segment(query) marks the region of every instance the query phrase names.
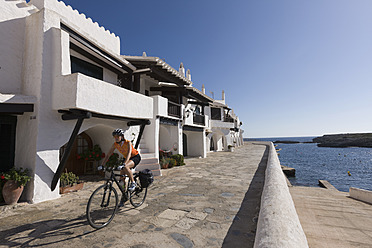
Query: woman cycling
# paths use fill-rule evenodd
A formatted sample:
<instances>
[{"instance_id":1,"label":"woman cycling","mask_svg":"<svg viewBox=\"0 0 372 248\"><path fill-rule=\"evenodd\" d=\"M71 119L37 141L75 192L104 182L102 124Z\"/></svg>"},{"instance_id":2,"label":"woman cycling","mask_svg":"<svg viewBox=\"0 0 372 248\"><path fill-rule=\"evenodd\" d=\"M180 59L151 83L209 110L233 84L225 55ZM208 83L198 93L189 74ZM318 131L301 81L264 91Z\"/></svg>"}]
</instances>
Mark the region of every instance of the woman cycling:
<instances>
[{"instance_id":1,"label":"woman cycling","mask_svg":"<svg viewBox=\"0 0 372 248\"><path fill-rule=\"evenodd\" d=\"M103 160L103 165L105 165L109 158L113 153L116 148L123 156L124 158L124 167L121 172L121 174L127 174L131 182L129 188L128 187L129 192L134 190L136 186L131 169L136 167L139 163L141 161L141 157L139 153L133 146L130 141L125 139L124 136L124 131L121 129L115 129L112 134L115 140L114 144L112 146L105 157L104 162Z\"/></svg>"}]
</instances>

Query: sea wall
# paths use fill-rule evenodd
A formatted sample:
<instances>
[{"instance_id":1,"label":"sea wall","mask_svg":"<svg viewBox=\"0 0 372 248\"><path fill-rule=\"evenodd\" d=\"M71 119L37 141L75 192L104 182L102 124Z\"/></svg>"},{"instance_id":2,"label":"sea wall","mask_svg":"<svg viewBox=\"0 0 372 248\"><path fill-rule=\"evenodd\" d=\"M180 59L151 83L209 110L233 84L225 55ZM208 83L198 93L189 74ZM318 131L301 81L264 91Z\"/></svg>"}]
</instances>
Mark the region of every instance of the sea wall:
<instances>
[{"instance_id":1,"label":"sea wall","mask_svg":"<svg viewBox=\"0 0 372 248\"><path fill-rule=\"evenodd\" d=\"M274 145L270 141L269 146L269 154L267 166L265 174L265 181L261 199L261 206L258 221L254 247L256 248L267 247L276 247L297 248L308 247L307 240L301 225L291 196L287 185L286 180L281 168L280 164Z\"/></svg>"},{"instance_id":2,"label":"sea wall","mask_svg":"<svg viewBox=\"0 0 372 248\"><path fill-rule=\"evenodd\" d=\"M349 193L350 197L358 200L366 202L370 204L372 204L372 191L362 189L351 187L350 186Z\"/></svg>"}]
</instances>

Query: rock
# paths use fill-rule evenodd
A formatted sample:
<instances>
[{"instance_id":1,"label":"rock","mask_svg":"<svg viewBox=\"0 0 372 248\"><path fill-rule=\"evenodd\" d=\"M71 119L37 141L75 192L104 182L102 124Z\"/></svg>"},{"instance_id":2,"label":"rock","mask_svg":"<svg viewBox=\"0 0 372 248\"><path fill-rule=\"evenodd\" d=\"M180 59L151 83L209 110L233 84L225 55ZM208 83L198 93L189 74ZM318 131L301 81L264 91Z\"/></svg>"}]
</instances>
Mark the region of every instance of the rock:
<instances>
[{"instance_id":1,"label":"rock","mask_svg":"<svg viewBox=\"0 0 372 248\"><path fill-rule=\"evenodd\" d=\"M314 138L313 141L318 144L316 145L319 147L367 147L371 148L372 146L372 133L359 133L355 134L344 134L328 135L324 135L321 137Z\"/></svg>"},{"instance_id":2,"label":"rock","mask_svg":"<svg viewBox=\"0 0 372 248\"><path fill-rule=\"evenodd\" d=\"M292 144L301 143L298 141L288 141L278 140L273 142L274 143L279 143L288 144Z\"/></svg>"},{"instance_id":3,"label":"rock","mask_svg":"<svg viewBox=\"0 0 372 248\"><path fill-rule=\"evenodd\" d=\"M282 170L284 174L288 177L295 177L295 171L297 171L293 168L292 168L285 166L281 165Z\"/></svg>"}]
</instances>

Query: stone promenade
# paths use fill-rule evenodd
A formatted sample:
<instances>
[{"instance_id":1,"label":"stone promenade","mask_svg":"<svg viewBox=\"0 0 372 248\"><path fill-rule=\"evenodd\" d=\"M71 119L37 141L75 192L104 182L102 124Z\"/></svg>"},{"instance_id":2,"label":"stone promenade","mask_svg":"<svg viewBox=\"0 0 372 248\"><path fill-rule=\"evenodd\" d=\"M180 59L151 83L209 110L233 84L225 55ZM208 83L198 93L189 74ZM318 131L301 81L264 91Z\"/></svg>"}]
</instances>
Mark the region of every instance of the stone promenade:
<instances>
[{"instance_id":1,"label":"stone promenade","mask_svg":"<svg viewBox=\"0 0 372 248\"><path fill-rule=\"evenodd\" d=\"M148 196L144 205L134 210L128 202L117 214L112 222L105 228L98 230L92 229L86 221L85 210L89 196L98 185L103 183L99 180L86 182L83 190L64 195L59 199L36 204L19 204L12 208L2 208L0 215L0 247L131 247L135 248L164 247L253 247L261 194L264 181L264 174L267 161L267 155L266 146L248 143L231 153L225 152L209 153L207 158L203 159L195 158L185 159L186 166L163 170L163 177L157 177L154 183L149 189Z\"/></svg>"},{"instance_id":2,"label":"stone promenade","mask_svg":"<svg viewBox=\"0 0 372 248\"><path fill-rule=\"evenodd\" d=\"M348 193L330 189L311 187L299 187L290 187L290 191L302 226L307 238L308 242L310 248L350 248L354 247L365 248L372 248L372 205L350 198Z\"/></svg>"}]
</instances>

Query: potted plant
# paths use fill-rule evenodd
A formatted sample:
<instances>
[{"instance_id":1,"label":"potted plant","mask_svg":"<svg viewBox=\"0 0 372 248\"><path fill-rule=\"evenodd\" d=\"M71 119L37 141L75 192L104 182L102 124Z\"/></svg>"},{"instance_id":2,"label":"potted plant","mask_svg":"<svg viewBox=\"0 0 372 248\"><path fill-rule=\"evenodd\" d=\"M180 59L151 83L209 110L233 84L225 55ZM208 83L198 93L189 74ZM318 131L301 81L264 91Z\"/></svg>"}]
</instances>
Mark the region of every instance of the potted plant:
<instances>
[{"instance_id":1,"label":"potted plant","mask_svg":"<svg viewBox=\"0 0 372 248\"><path fill-rule=\"evenodd\" d=\"M75 191L77 191L83 188L83 182L80 182L78 176L71 172L69 172L65 171L67 172L62 173L60 179L60 194L63 194Z\"/></svg>"},{"instance_id":2,"label":"potted plant","mask_svg":"<svg viewBox=\"0 0 372 248\"><path fill-rule=\"evenodd\" d=\"M169 165L169 158L161 158L159 162L161 167L161 169L167 169Z\"/></svg>"},{"instance_id":3,"label":"potted plant","mask_svg":"<svg viewBox=\"0 0 372 248\"><path fill-rule=\"evenodd\" d=\"M25 185L30 181L31 177L30 178L28 169L23 169L22 167L20 168L13 168L9 171L5 173L3 173L0 177L2 180L6 180L5 184L3 186L2 191L2 195L6 204L11 205L16 204L18 201L23 191Z\"/></svg>"}]
</instances>

